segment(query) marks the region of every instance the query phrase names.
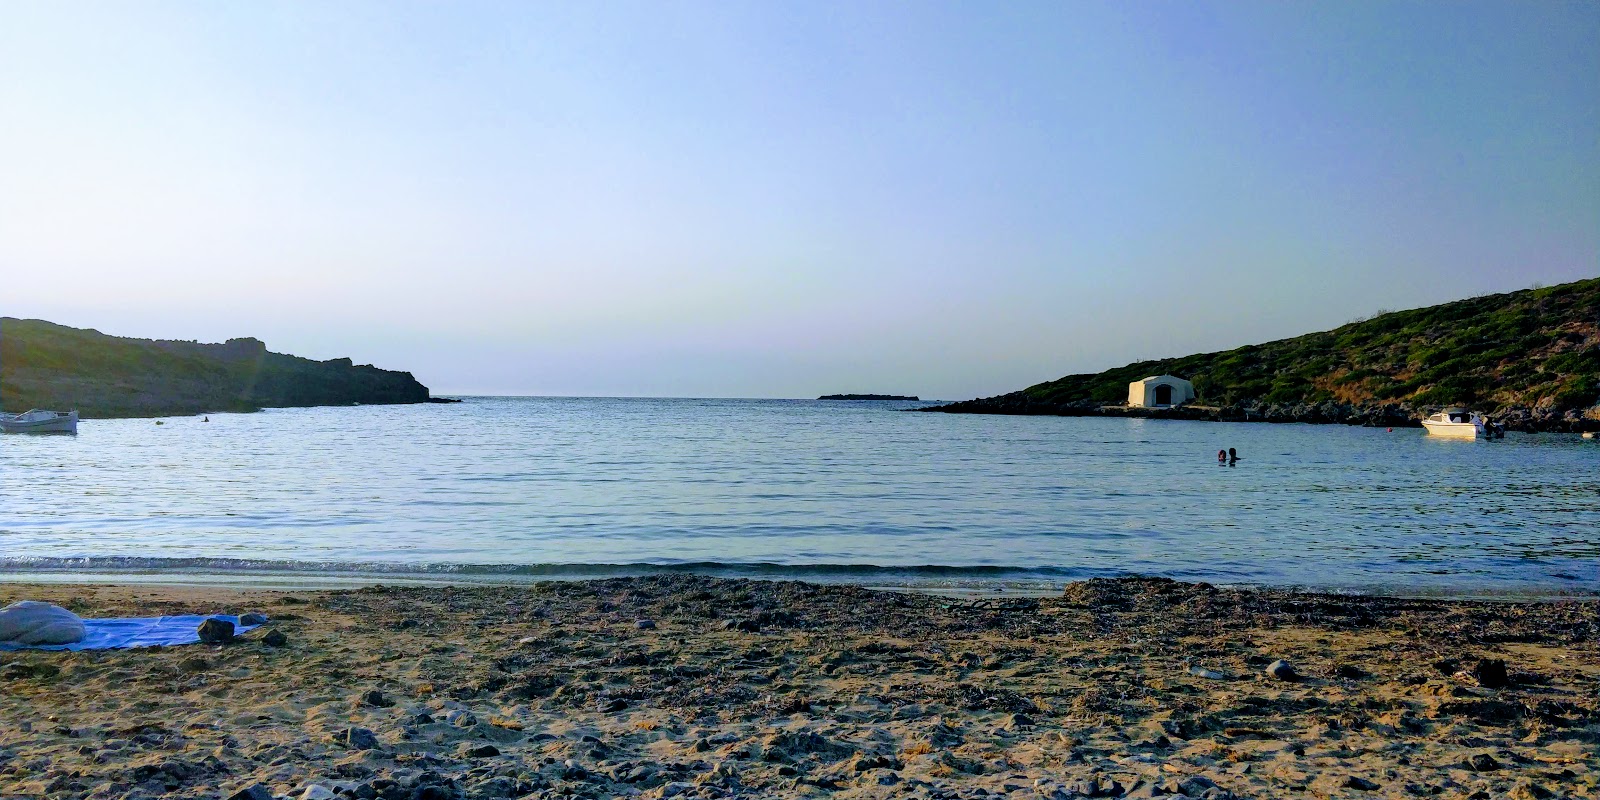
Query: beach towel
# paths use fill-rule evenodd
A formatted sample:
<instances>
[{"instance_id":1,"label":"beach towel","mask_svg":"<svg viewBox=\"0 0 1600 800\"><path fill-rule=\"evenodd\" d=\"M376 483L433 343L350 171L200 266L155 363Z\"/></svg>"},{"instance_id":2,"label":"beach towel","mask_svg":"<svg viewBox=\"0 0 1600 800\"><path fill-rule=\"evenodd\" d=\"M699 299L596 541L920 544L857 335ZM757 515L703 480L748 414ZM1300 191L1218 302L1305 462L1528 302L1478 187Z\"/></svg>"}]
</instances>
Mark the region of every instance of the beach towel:
<instances>
[{"instance_id":1,"label":"beach towel","mask_svg":"<svg viewBox=\"0 0 1600 800\"><path fill-rule=\"evenodd\" d=\"M79 642L62 645L22 645L0 641L0 651L28 649L67 651L131 648L159 645L165 646L195 644L200 642L198 627L206 619L224 620L235 624L235 635L242 634L260 625L240 626L238 615L188 615L145 618L132 618L82 619L85 635Z\"/></svg>"}]
</instances>

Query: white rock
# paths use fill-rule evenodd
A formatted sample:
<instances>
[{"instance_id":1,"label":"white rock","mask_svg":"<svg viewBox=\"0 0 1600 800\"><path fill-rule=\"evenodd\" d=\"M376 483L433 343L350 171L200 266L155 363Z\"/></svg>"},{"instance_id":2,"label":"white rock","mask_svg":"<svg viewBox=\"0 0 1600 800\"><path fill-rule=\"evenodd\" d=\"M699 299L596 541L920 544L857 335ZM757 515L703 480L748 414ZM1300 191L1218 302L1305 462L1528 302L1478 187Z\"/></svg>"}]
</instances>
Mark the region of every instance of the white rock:
<instances>
[{"instance_id":1,"label":"white rock","mask_svg":"<svg viewBox=\"0 0 1600 800\"><path fill-rule=\"evenodd\" d=\"M300 800L334 800L337 796L333 790L325 786L318 784L309 784L300 795Z\"/></svg>"},{"instance_id":2,"label":"white rock","mask_svg":"<svg viewBox=\"0 0 1600 800\"><path fill-rule=\"evenodd\" d=\"M81 641L85 635L85 628L82 620L67 609L52 604L35 601L20 601L0 609L0 642L28 645L54 645L71 644Z\"/></svg>"}]
</instances>

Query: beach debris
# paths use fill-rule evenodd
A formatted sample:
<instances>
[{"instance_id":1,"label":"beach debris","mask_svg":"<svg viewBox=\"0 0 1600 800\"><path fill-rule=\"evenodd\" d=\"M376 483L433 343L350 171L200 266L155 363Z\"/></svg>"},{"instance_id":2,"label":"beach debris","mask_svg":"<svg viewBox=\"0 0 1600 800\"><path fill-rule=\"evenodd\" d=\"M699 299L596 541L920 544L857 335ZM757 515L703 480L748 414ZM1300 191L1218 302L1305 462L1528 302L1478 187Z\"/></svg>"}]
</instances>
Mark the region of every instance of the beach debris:
<instances>
[{"instance_id":1,"label":"beach debris","mask_svg":"<svg viewBox=\"0 0 1600 800\"><path fill-rule=\"evenodd\" d=\"M227 796L227 800L272 800L271 790L263 784L258 782L241 788Z\"/></svg>"},{"instance_id":2,"label":"beach debris","mask_svg":"<svg viewBox=\"0 0 1600 800\"><path fill-rule=\"evenodd\" d=\"M386 696L381 690L373 689L365 692L360 697L359 704L364 706L384 708L391 707L395 705L394 701Z\"/></svg>"},{"instance_id":3,"label":"beach debris","mask_svg":"<svg viewBox=\"0 0 1600 800\"><path fill-rule=\"evenodd\" d=\"M1339 678L1348 679L1358 679L1368 677L1369 673L1365 670L1357 666L1348 664L1340 664L1334 668L1334 675Z\"/></svg>"},{"instance_id":4,"label":"beach debris","mask_svg":"<svg viewBox=\"0 0 1600 800\"><path fill-rule=\"evenodd\" d=\"M1187 670L1188 674L1198 677L1210 680L1223 680L1227 677L1222 673L1206 669L1197 665L1192 665Z\"/></svg>"},{"instance_id":5,"label":"beach debris","mask_svg":"<svg viewBox=\"0 0 1600 800\"><path fill-rule=\"evenodd\" d=\"M55 677L61 671L57 665L45 663L36 664L10 663L0 670L0 680L18 680L32 678L39 678L46 679Z\"/></svg>"},{"instance_id":6,"label":"beach debris","mask_svg":"<svg viewBox=\"0 0 1600 800\"><path fill-rule=\"evenodd\" d=\"M1112 778L1103 777L1092 777L1076 783L1071 786L1071 792L1077 795L1090 798L1120 797L1125 793L1122 784Z\"/></svg>"},{"instance_id":7,"label":"beach debris","mask_svg":"<svg viewBox=\"0 0 1600 800\"><path fill-rule=\"evenodd\" d=\"M234 638L235 627L233 623L228 621L209 617L198 626L197 632L202 643L228 643Z\"/></svg>"},{"instance_id":8,"label":"beach debris","mask_svg":"<svg viewBox=\"0 0 1600 800\"><path fill-rule=\"evenodd\" d=\"M1555 792L1530 779L1524 778L1513 787L1510 794L1511 800L1548 800L1557 796Z\"/></svg>"},{"instance_id":9,"label":"beach debris","mask_svg":"<svg viewBox=\"0 0 1600 800\"><path fill-rule=\"evenodd\" d=\"M82 619L68 609L49 603L25 600L13 603L0 610L0 642L28 645L64 645L82 641L86 632Z\"/></svg>"},{"instance_id":10,"label":"beach debris","mask_svg":"<svg viewBox=\"0 0 1600 800\"><path fill-rule=\"evenodd\" d=\"M333 790L326 786L319 784L308 784L299 795L299 800L333 800L338 796Z\"/></svg>"},{"instance_id":11,"label":"beach debris","mask_svg":"<svg viewBox=\"0 0 1600 800\"><path fill-rule=\"evenodd\" d=\"M1502 688L1510 684L1505 661L1498 659L1480 659L1470 673L1482 687L1494 689Z\"/></svg>"},{"instance_id":12,"label":"beach debris","mask_svg":"<svg viewBox=\"0 0 1600 800\"><path fill-rule=\"evenodd\" d=\"M259 640L264 644L271 647L282 647L287 645L288 640L285 634L277 630L271 630Z\"/></svg>"},{"instance_id":13,"label":"beach debris","mask_svg":"<svg viewBox=\"0 0 1600 800\"><path fill-rule=\"evenodd\" d=\"M1274 661L1267 666L1264 673L1279 680L1294 682L1299 680L1301 676L1289 662L1282 659Z\"/></svg>"},{"instance_id":14,"label":"beach debris","mask_svg":"<svg viewBox=\"0 0 1600 800\"><path fill-rule=\"evenodd\" d=\"M351 749L360 750L368 750L379 749L381 745L376 736L371 730L359 727L350 727L337 732L333 737L334 742Z\"/></svg>"},{"instance_id":15,"label":"beach debris","mask_svg":"<svg viewBox=\"0 0 1600 800\"><path fill-rule=\"evenodd\" d=\"M253 626L265 624L269 619L263 614L253 612L244 614L239 617L239 624L245 626Z\"/></svg>"},{"instance_id":16,"label":"beach debris","mask_svg":"<svg viewBox=\"0 0 1600 800\"><path fill-rule=\"evenodd\" d=\"M635 623L635 627L640 630L653 630L657 629L657 625L652 619L638 619Z\"/></svg>"}]
</instances>

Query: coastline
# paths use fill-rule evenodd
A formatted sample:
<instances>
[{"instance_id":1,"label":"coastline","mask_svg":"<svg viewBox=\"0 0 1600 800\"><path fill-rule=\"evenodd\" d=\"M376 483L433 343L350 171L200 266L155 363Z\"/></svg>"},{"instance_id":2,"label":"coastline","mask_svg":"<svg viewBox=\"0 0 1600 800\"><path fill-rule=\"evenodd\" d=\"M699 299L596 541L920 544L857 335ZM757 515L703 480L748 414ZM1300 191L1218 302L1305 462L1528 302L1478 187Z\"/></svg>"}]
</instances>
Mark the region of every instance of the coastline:
<instances>
[{"instance_id":1,"label":"coastline","mask_svg":"<svg viewBox=\"0 0 1600 800\"><path fill-rule=\"evenodd\" d=\"M1228 589L1156 579L1092 579L1045 598L955 598L832 585L668 575L497 587L372 587L340 591L247 591L202 587L0 584L0 604L27 597L62 603L86 617L260 610L273 622L235 644L89 653L0 653L0 794L43 797L224 797L259 783L267 796L301 796L312 783L356 797L1095 797L1273 798L1303 793L1319 797L1596 797L1600 772L1591 756L1600 736L1600 601L1478 603ZM1290 661L1302 678L1282 681L1263 672L1277 658ZM1479 660L1505 661L1507 685L1478 666ZM278 648L261 641L270 631L287 638Z\"/></svg>"},{"instance_id":2,"label":"coastline","mask_svg":"<svg viewBox=\"0 0 1600 800\"><path fill-rule=\"evenodd\" d=\"M1420 428L1425 413L1406 404L1367 405L1329 402L1318 404L1278 404L1260 403L1220 406L1192 404L1167 408L1146 408L1086 401L1059 402L1038 400L1021 391L1004 395L947 403L909 411L937 413L1159 419L1218 422L1297 423L1373 427ZM1600 430L1600 405L1582 412L1569 411L1558 414L1545 409L1514 408L1504 409L1493 417L1508 430L1526 433L1576 433Z\"/></svg>"}]
</instances>

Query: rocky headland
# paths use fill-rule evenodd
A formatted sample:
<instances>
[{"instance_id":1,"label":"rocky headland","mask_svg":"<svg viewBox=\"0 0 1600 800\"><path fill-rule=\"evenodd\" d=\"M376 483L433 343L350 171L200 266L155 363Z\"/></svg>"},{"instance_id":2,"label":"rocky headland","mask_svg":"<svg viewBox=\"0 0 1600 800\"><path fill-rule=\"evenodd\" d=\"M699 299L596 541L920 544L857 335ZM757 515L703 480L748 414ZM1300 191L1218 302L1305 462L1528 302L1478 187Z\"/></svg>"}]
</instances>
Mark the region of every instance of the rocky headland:
<instances>
[{"instance_id":1,"label":"rocky headland","mask_svg":"<svg viewBox=\"0 0 1600 800\"><path fill-rule=\"evenodd\" d=\"M1315 798L1594 798L1600 795L1600 610L1593 599L1552 602L1435 601L1232 589L1143 578L1087 581L1045 598L956 598L799 583L666 576L511 587L372 588L334 592L247 592L175 587L0 586L0 605L25 598L58 602L87 617L263 610L271 622L234 643L121 651L0 653L0 797L456 800L460 798L1166 798L1172 800Z\"/></svg>"},{"instance_id":2,"label":"rocky headland","mask_svg":"<svg viewBox=\"0 0 1600 800\"><path fill-rule=\"evenodd\" d=\"M906 396L883 394L832 394L819 397L818 400L864 400L887 401L920 401L918 396Z\"/></svg>"},{"instance_id":3,"label":"rocky headland","mask_svg":"<svg viewBox=\"0 0 1600 800\"><path fill-rule=\"evenodd\" d=\"M1421 309L1385 313L1332 330L1228 351L1136 363L1098 373L1071 375L1007 394L919 409L928 412L1091 416L1131 416L1203 420L1325 423L1395 427L1419 425L1422 418L1447 406L1462 406L1487 413L1510 430L1567 432L1600 430L1600 278L1555 286L1479 297ZM1191 380L1199 398L1177 409L1130 408L1125 405L1129 382L1164 373Z\"/></svg>"},{"instance_id":4,"label":"rocky headland","mask_svg":"<svg viewBox=\"0 0 1600 800\"><path fill-rule=\"evenodd\" d=\"M429 400L429 390L408 373L355 364L347 358L318 361L268 351L263 341L239 337L220 344L118 337L43 321L0 318L0 407L16 413L30 408L78 409L85 418L136 417L255 410L272 407L423 403Z\"/></svg>"}]
</instances>

